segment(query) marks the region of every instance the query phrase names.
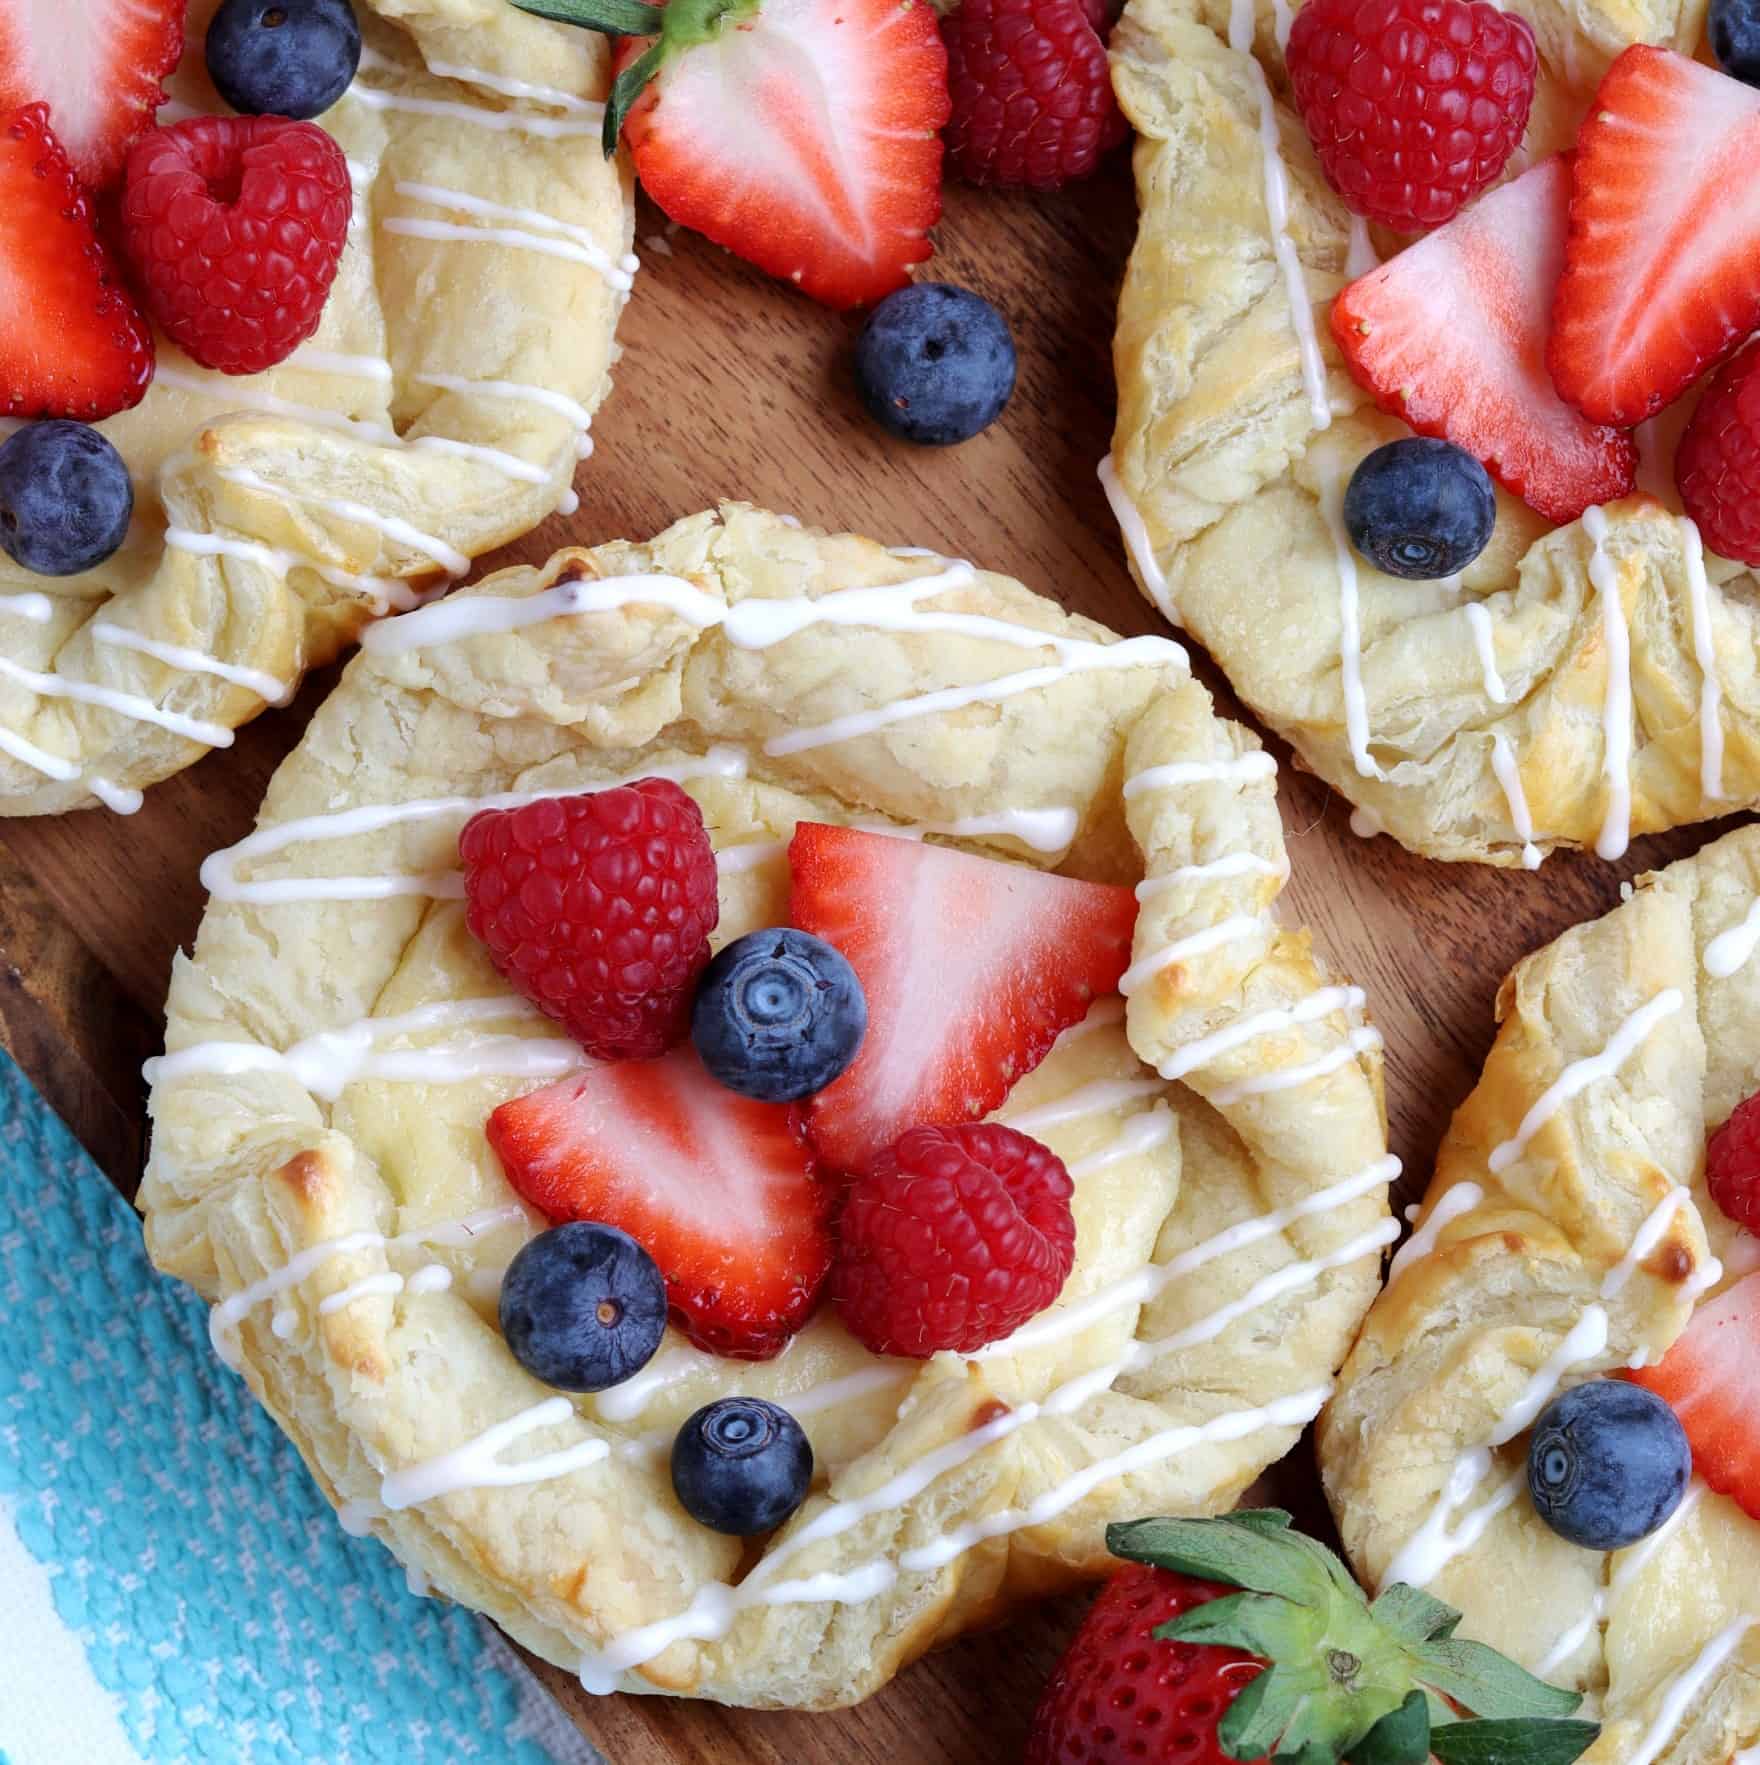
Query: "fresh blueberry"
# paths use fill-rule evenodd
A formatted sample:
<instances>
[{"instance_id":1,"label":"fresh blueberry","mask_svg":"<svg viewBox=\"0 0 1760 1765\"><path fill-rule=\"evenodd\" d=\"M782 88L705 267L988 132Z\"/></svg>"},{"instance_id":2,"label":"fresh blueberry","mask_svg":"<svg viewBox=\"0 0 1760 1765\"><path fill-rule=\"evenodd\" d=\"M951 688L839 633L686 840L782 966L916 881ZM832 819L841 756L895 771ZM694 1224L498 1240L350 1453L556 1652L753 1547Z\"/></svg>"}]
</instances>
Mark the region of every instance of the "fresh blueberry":
<instances>
[{"instance_id":1,"label":"fresh blueberry","mask_svg":"<svg viewBox=\"0 0 1760 1765\"><path fill-rule=\"evenodd\" d=\"M722 1084L743 1095L768 1102L789 1102L808 1097L828 1086L853 1061L867 1030L867 1007L861 983L846 958L831 944L802 931L783 928L749 934L727 945L705 969L692 1010L692 1035L706 1069Z\"/></svg>"},{"instance_id":2,"label":"fresh blueberry","mask_svg":"<svg viewBox=\"0 0 1760 1765\"><path fill-rule=\"evenodd\" d=\"M1709 41L1716 59L1726 74L1745 83L1760 86L1760 0L1712 0L1709 13Z\"/></svg>"},{"instance_id":3,"label":"fresh blueberry","mask_svg":"<svg viewBox=\"0 0 1760 1765\"><path fill-rule=\"evenodd\" d=\"M786 1410L762 1399L734 1397L714 1402L691 1415L677 1435L670 1460L674 1491L685 1510L702 1525L724 1534L747 1537L773 1530L797 1510L808 1492L814 1466L813 1450L798 1422Z\"/></svg>"},{"instance_id":4,"label":"fresh blueberry","mask_svg":"<svg viewBox=\"0 0 1760 1765\"><path fill-rule=\"evenodd\" d=\"M355 76L362 53L361 33L350 0L225 0L211 21L206 40L206 59L210 78L225 102L241 114L274 115L306 120L320 115L338 101Z\"/></svg>"},{"instance_id":5,"label":"fresh blueberry","mask_svg":"<svg viewBox=\"0 0 1760 1765\"><path fill-rule=\"evenodd\" d=\"M992 423L1007 404L1016 383L1016 352L1005 320L989 302L968 290L941 283L918 283L890 295L873 310L855 347L858 389L870 414L891 434L920 445L947 446L968 440Z\"/></svg>"},{"instance_id":6,"label":"fresh blueberry","mask_svg":"<svg viewBox=\"0 0 1760 1765\"><path fill-rule=\"evenodd\" d=\"M534 1377L561 1390L596 1393L621 1383L640 1371L656 1352L668 1319L665 1283L652 1257L633 1238L613 1227L590 1220L560 1224L529 1241L513 1258L503 1280L498 1307L503 1334L513 1355Z\"/></svg>"},{"instance_id":7,"label":"fresh blueberry","mask_svg":"<svg viewBox=\"0 0 1760 1765\"><path fill-rule=\"evenodd\" d=\"M1541 1416L1529 1441L1528 1482L1535 1509L1555 1533L1587 1549L1609 1551L1628 1547L1657 1530L1680 1505L1692 1473L1691 1449L1673 1409L1656 1394L1626 1381L1609 1379L1582 1383L1554 1401Z\"/></svg>"},{"instance_id":8,"label":"fresh blueberry","mask_svg":"<svg viewBox=\"0 0 1760 1765\"><path fill-rule=\"evenodd\" d=\"M25 569L44 576L66 576L89 570L112 555L125 538L133 512L133 487L126 467L109 439L85 424L57 419L26 425L0 445L0 549Z\"/></svg>"},{"instance_id":9,"label":"fresh blueberry","mask_svg":"<svg viewBox=\"0 0 1760 1765\"><path fill-rule=\"evenodd\" d=\"M1454 444L1438 439L1411 437L1387 444L1368 455L1353 473L1343 504L1344 521L1354 546L1386 575L1423 581L1457 574L1476 558L1490 539L1496 516L1495 496L1489 476L1479 462Z\"/></svg>"}]
</instances>

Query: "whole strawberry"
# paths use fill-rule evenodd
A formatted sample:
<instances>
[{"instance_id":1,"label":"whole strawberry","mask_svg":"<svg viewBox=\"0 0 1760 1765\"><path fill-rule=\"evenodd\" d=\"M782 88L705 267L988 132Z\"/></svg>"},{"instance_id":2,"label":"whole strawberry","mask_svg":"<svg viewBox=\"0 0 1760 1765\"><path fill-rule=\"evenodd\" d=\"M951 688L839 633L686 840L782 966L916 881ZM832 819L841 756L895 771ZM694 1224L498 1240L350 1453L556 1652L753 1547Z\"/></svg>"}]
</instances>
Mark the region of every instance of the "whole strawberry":
<instances>
[{"instance_id":1,"label":"whole strawberry","mask_svg":"<svg viewBox=\"0 0 1760 1765\"><path fill-rule=\"evenodd\" d=\"M1128 128L1113 93L1105 44L1097 32L1098 8L1091 0L965 0L942 21L953 115L946 137L950 165L972 184L1054 190L1092 173L1102 157L1124 139Z\"/></svg>"},{"instance_id":2,"label":"whole strawberry","mask_svg":"<svg viewBox=\"0 0 1760 1765\"><path fill-rule=\"evenodd\" d=\"M1274 1758L1292 1765L1494 1765L1570 1765L1597 1740L1598 1725L1570 1719L1583 1697L1544 1683L1486 1645L1454 1636L1461 1614L1430 1595L1399 1582L1386 1587L1372 1605L1334 1552L1293 1530L1287 1512L1260 1509L1209 1520L1146 1519L1107 1528L1107 1548L1136 1566L1115 1575L1072 1643L1035 1714L1025 1765L1133 1765L1154 1760L1199 1765Z\"/></svg>"},{"instance_id":3,"label":"whole strawberry","mask_svg":"<svg viewBox=\"0 0 1760 1765\"><path fill-rule=\"evenodd\" d=\"M1354 212L1405 233L1440 226L1500 174L1524 136L1535 89L1537 58L1533 32L1525 20L1481 0L1310 0L1296 15L1285 56L1294 98L1328 181Z\"/></svg>"},{"instance_id":4,"label":"whole strawberry","mask_svg":"<svg viewBox=\"0 0 1760 1765\"><path fill-rule=\"evenodd\" d=\"M482 810L467 823L460 836L469 929L486 945L497 970L600 1060L655 1058L687 1036L694 983L709 960L709 937L719 920L718 883L714 854L697 805L674 782L652 778L601 792L543 799L512 810Z\"/></svg>"},{"instance_id":5,"label":"whole strawberry","mask_svg":"<svg viewBox=\"0 0 1760 1765\"><path fill-rule=\"evenodd\" d=\"M1238 1650L1156 1639L1155 1628L1235 1590L1143 1564L1129 1564L1117 1570L1103 1588L1054 1672L1034 1716L1023 1765L1139 1765L1158 1758L1177 1759L1181 1765L1230 1765L1216 1735L1217 1723L1247 1686L1264 1671L1264 1661Z\"/></svg>"},{"instance_id":6,"label":"whole strawberry","mask_svg":"<svg viewBox=\"0 0 1760 1765\"><path fill-rule=\"evenodd\" d=\"M345 155L329 134L312 124L273 117L200 117L151 131L134 146L127 163L122 213L126 249L149 314L197 363L227 374L253 374L278 364L317 330L338 267L352 213L352 191Z\"/></svg>"},{"instance_id":7,"label":"whole strawberry","mask_svg":"<svg viewBox=\"0 0 1760 1765\"><path fill-rule=\"evenodd\" d=\"M1740 1104L1726 1122L1712 1135L1707 1148L1706 1175L1711 1197L1727 1218L1753 1232L1760 1233L1760 1092Z\"/></svg>"},{"instance_id":8,"label":"whole strawberry","mask_svg":"<svg viewBox=\"0 0 1760 1765\"><path fill-rule=\"evenodd\" d=\"M1760 347L1750 346L1717 374L1685 430L1676 455L1676 479L1686 513L1696 522L1706 545L1717 555L1750 565L1760 565ZM1760 1158L1749 1157L1755 1172L1748 1185L1757 1195L1745 1224L1760 1230ZM1750 1107L1744 1103L1724 1132ZM1760 1141L1751 1128L1747 1137Z\"/></svg>"},{"instance_id":9,"label":"whole strawberry","mask_svg":"<svg viewBox=\"0 0 1760 1765\"><path fill-rule=\"evenodd\" d=\"M1037 1141L997 1123L910 1129L847 1189L838 1229L838 1251L832 1277L833 1300L851 1334L876 1353L924 1358L944 1349L967 1354L1006 1336L1055 1301L1074 1263L1075 1229L1070 1203L1073 1186L1061 1159Z\"/></svg>"}]
</instances>

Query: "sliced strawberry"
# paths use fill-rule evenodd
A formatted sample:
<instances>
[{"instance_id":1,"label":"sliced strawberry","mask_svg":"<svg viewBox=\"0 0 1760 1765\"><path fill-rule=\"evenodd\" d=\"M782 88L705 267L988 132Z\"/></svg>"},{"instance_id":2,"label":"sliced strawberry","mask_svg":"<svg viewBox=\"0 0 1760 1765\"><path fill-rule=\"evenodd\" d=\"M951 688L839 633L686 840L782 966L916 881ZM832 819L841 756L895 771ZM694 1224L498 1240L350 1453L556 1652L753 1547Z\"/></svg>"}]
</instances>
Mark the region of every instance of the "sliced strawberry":
<instances>
[{"instance_id":1,"label":"sliced strawberry","mask_svg":"<svg viewBox=\"0 0 1760 1765\"><path fill-rule=\"evenodd\" d=\"M1630 435L1592 423L1559 399L1543 356L1555 289L1563 257L1570 179L1565 161L1555 156L1488 194L1440 228L1346 288L1333 306L1331 326L1354 374L1384 409L1403 418L1421 434L1446 438L1478 458L1492 475L1553 522L1571 521L1588 507L1627 495L1635 485L1636 449Z\"/></svg>"},{"instance_id":2,"label":"sliced strawberry","mask_svg":"<svg viewBox=\"0 0 1760 1765\"><path fill-rule=\"evenodd\" d=\"M1755 1273L1696 1310L1686 1330L1659 1364L1632 1375L1637 1381L1666 1399L1677 1413L1691 1443L1696 1471L1712 1488L1733 1498L1751 1516L1760 1520L1760 1275Z\"/></svg>"},{"instance_id":3,"label":"sliced strawberry","mask_svg":"<svg viewBox=\"0 0 1760 1765\"><path fill-rule=\"evenodd\" d=\"M692 1049L684 1046L659 1059L605 1064L501 1106L490 1117L485 1132L515 1190L553 1222L586 1218L617 1226L645 1246L663 1272L675 1323L699 1346L719 1355L754 1360L771 1358L808 1321L830 1268L829 1189L815 1180L795 1109L745 1099L711 1080Z\"/></svg>"},{"instance_id":4,"label":"sliced strawberry","mask_svg":"<svg viewBox=\"0 0 1760 1765\"><path fill-rule=\"evenodd\" d=\"M932 255L928 231L940 217L941 130L950 117L946 56L933 7L922 0L675 0L670 0L660 35L620 44L618 66L633 84L632 61L657 72L629 110L623 132L645 190L669 216L835 309L867 305L906 284L908 268ZM621 120L615 98L607 132Z\"/></svg>"},{"instance_id":5,"label":"sliced strawberry","mask_svg":"<svg viewBox=\"0 0 1760 1765\"><path fill-rule=\"evenodd\" d=\"M49 106L52 124L82 182L99 191L118 181L129 147L152 123L163 98L163 82L176 66L182 53L186 0L0 0L0 110L41 102Z\"/></svg>"},{"instance_id":6,"label":"sliced strawberry","mask_svg":"<svg viewBox=\"0 0 1760 1765\"><path fill-rule=\"evenodd\" d=\"M151 331L119 281L115 267L96 234L90 205L48 123L46 107L40 104L0 114L0 348L0 415L31 418L47 416L92 421L139 404L154 373L154 348Z\"/></svg>"},{"instance_id":7,"label":"sliced strawberry","mask_svg":"<svg viewBox=\"0 0 1760 1765\"><path fill-rule=\"evenodd\" d=\"M1604 75L1573 154L1569 234L1556 300L1548 362L1560 393L1594 420L1631 427L1672 402L1760 325L1760 91L1672 51L1641 45L1627 49Z\"/></svg>"},{"instance_id":8,"label":"sliced strawberry","mask_svg":"<svg viewBox=\"0 0 1760 1765\"><path fill-rule=\"evenodd\" d=\"M828 1167L859 1174L907 1128L974 1121L1000 1105L1015 1082L1041 1061L1060 1032L1082 1018L1096 998L1115 991L1129 959L1137 905L1131 889L1062 878L1019 866L894 837L802 822L790 845L792 922L835 945L852 963L865 989L870 1027L856 1060L808 1105L808 1133Z\"/></svg>"}]
</instances>

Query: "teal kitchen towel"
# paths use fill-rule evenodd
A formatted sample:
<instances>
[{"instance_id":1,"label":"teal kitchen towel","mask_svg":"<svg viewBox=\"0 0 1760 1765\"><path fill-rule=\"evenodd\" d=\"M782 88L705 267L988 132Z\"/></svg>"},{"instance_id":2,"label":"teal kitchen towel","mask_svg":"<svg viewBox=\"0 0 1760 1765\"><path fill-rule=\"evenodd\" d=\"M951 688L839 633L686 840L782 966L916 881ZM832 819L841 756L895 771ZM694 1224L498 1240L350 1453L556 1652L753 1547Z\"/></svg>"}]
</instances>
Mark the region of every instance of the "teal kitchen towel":
<instances>
[{"instance_id":1,"label":"teal kitchen towel","mask_svg":"<svg viewBox=\"0 0 1760 1765\"><path fill-rule=\"evenodd\" d=\"M598 1758L494 1630L471 1613L413 1595L382 1546L346 1537L294 1451L238 1379L212 1357L202 1302L149 1267L137 1217L0 1050L0 1765L114 1765L212 1760L220 1765L453 1765L588 1765Z\"/></svg>"}]
</instances>

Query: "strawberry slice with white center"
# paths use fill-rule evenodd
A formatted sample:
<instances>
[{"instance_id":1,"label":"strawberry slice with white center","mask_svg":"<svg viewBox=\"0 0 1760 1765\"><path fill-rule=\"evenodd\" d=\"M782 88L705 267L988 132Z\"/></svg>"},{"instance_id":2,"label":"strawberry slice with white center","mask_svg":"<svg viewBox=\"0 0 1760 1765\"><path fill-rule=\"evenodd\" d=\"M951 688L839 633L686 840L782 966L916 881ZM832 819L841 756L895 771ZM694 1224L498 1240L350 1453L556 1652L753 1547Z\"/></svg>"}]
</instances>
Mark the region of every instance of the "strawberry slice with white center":
<instances>
[{"instance_id":1,"label":"strawberry slice with white center","mask_svg":"<svg viewBox=\"0 0 1760 1765\"><path fill-rule=\"evenodd\" d=\"M859 1174L906 1129L921 1125L950 1125L982 1118L1001 1104L1014 1084L1042 1060L1059 1034L1082 1018L1097 998L1114 993L1129 960L1138 904L1129 888L1073 880L954 850L848 828L802 822L790 845L792 923L835 945L852 964L865 990L870 1027L855 1061L807 1106L808 1133L826 1165L842 1173Z\"/></svg>"},{"instance_id":2,"label":"strawberry slice with white center","mask_svg":"<svg viewBox=\"0 0 1760 1765\"><path fill-rule=\"evenodd\" d=\"M527 10L595 28L658 33L621 42L605 137L608 153L622 132L645 190L668 216L839 310L869 304L906 284L909 267L932 255L928 231L940 217L941 134L951 114L945 53L934 9L924 0L672 0L662 10L633 0L516 0Z\"/></svg>"},{"instance_id":3,"label":"strawberry slice with white center","mask_svg":"<svg viewBox=\"0 0 1760 1765\"><path fill-rule=\"evenodd\" d=\"M760 1360L776 1355L812 1315L830 1267L831 1245L827 1224L830 1190L816 1180L794 1108L745 1099L713 1081L689 1046L654 1060L608 1063L500 1106L490 1117L485 1132L516 1192L553 1222L592 1220L617 1226L644 1246L662 1271L675 1324L701 1348L727 1357Z\"/></svg>"},{"instance_id":4,"label":"strawberry slice with white center","mask_svg":"<svg viewBox=\"0 0 1760 1765\"><path fill-rule=\"evenodd\" d=\"M162 83L178 64L183 45L186 0L0 0L0 110L42 102L49 106L52 127L83 183L102 191L119 179L129 147L154 123L155 112L164 99Z\"/></svg>"},{"instance_id":5,"label":"strawberry slice with white center","mask_svg":"<svg viewBox=\"0 0 1760 1765\"><path fill-rule=\"evenodd\" d=\"M1574 520L1588 507L1627 495L1635 485L1637 451L1630 435L1592 422L1559 398L1544 358L1555 289L1563 263L1571 175L1563 159L1554 156L1488 194L1440 228L1346 288L1335 301L1330 324L1354 374L1382 407L1424 435L1446 438L1477 458L1496 479L1554 523Z\"/></svg>"},{"instance_id":6,"label":"strawberry slice with white center","mask_svg":"<svg viewBox=\"0 0 1760 1765\"><path fill-rule=\"evenodd\" d=\"M1660 1363L1631 1376L1666 1400L1677 1414L1691 1444L1696 1472L1714 1489L1734 1499L1750 1516L1760 1520L1760 1274L1753 1274L1696 1310L1687 1328Z\"/></svg>"},{"instance_id":7,"label":"strawberry slice with white center","mask_svg":"<svg viewBox=\"0 0 1760 1765\"><path fill-rule=\"evenodd\" d=\"M1760 326L1760 91L1677 53L1636 45L1617 58L1597 91L1572 156L1572 193L1564 272L1557 291L1549 362L1560 393L1593 420L1632 426L1671 403Z\"/></svg>"}]
</instances>

